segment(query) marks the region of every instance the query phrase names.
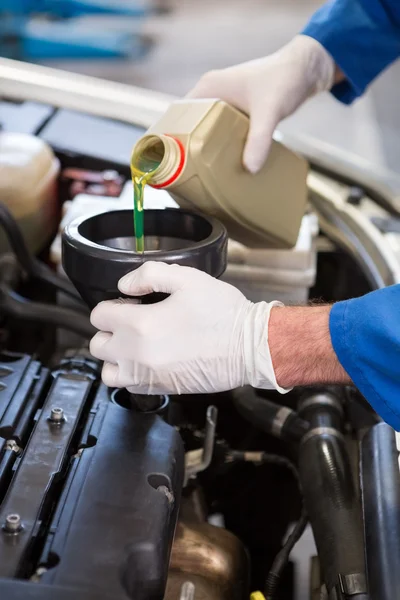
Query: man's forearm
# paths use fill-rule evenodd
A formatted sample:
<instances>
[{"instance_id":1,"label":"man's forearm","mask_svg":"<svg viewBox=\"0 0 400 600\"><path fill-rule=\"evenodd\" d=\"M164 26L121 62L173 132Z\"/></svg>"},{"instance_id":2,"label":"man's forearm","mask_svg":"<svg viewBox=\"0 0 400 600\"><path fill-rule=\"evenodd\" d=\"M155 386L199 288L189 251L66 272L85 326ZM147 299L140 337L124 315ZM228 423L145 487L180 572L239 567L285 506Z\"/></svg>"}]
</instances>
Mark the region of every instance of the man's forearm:
<instances>
[{"instance_id":1,"label":"man's forearm","mask_svg":"<svg viewBox=\"0 0 400 600\"><path fill-rule=\"evenodd\" d=\"M275 373L278 384L284 388L322 383L342 384L349 383L350 379L338 360L332 346L329 328L329 320L330 306L319 306L317 307L276 307L272 309L269 322L268 341Z\"/></svg>"}]
</instances>

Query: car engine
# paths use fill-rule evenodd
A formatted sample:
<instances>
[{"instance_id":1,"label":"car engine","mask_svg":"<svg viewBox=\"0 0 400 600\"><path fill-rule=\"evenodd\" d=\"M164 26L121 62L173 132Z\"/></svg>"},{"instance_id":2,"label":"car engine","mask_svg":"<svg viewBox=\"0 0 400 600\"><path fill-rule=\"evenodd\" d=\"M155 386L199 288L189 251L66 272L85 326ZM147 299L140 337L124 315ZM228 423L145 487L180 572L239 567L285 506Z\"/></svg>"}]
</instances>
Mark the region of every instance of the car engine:
<instances>
[{"instance_id":1,"label":"car engine","mask_svg":"<svg viewBox=\"0 0 400 600\"><path fill-rule=\"evenodd\" d=\"M97 101L92 100L99 83L86 77L66 86L67 74L5 60L0 63L0 147L0 175L4 183L9 162L1 159L8 146L22 143L24 157L30 150L48 183L34 198L31 212L20 210L22 193L30 200L33 184L26 191L22 184L35 178L21 159L19 177L0 185L0 465L0 597L9 600L239 600L251 597L257 600L395 600L400 590L400 479L396 433L377 416L357 390L349 385L299 388L282 397L276 393L245 388L215 395L146 397L108 388L101 381L101 364L90 356L88 342L93 333L88 311L63 272L60 255L60 232L73 217L131 205L128 160L130 149L164 102L150 92L132 93L128 119L121 90L104 87ZM231 242L225 278L254 299L283 299L285 303L341 301L400 281L400 220L396 197L400 184L393 175L382 173L305 140L283 138L285 142L308 158L311 168L308 182L310 206L295 250L250 254L242 247ZM171 199L163 192L150 200L161 209L170 205Z\"/></svg>"}]
</instances>

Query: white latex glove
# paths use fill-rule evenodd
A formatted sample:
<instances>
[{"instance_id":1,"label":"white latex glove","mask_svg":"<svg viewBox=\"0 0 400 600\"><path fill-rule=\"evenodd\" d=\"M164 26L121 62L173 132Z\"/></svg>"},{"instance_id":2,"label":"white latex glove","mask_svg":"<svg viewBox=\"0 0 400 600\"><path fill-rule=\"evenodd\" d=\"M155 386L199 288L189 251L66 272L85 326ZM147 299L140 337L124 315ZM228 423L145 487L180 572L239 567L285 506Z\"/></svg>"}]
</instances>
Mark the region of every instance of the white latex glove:
<instances>
[{"instance_id":1,"label":"white latex glove","mask_svg":"<svg viewBox=\"0 0 400 600\"><path fill-rule=\"evenodd\" d=\"M91 313L91 322L99 331L91 341L90 349L93 356L105 361L101 377L106 385L112 387L126 387L129 391L142 394L183 394L220 392L248 384L255 387L285 391L277 386L268 345L268 322L271 308L280 302L253 304L236 288L195 269L155 262L148 262L119 281L119 289L123 294L139 296L153 292L162 292L172 294L164 301L151 305L141 305L129 300L102 301Z\"/></svg>"},{"instance_id":2,"label":"white latex glove","mask_svg":"<svg viewBox=\"0 0 400 600\"><path fill-rule=\"evenodd\" d=\"M280 50L269 56L220 70L211 71L203 76L188 96L192 98L219 98L235 106L250 116L250 127L242 161L249 171L255 173L262 167L268 155L273 133L279 122L290 115L308 98L314 94L331 88L334 82L335 70L334 60L319 42L307 36L299 35Z\"/></svg>"}]
</instances>

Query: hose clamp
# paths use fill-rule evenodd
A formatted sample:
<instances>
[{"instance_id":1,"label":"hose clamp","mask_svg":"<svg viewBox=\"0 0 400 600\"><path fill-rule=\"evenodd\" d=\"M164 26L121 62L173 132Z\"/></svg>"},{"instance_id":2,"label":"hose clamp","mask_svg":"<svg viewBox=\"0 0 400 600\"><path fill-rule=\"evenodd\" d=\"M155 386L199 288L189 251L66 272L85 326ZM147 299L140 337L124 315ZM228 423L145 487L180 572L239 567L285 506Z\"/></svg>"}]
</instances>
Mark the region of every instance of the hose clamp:
<instances>
[{"instance_id":1,"label":"hose clamp","mask_svg":"<svg viewBox=\"0 0 400 600\"><path fill-rule=\"evenodd\" d=\"M347 596L352 596L362 594L366 594L367 590L366 577L364 573L353 573L351 574L347 574L345 575L339 574L339 581L341 592Z\"/></svg>"},{"instance_id":2,"label":"hose clamp","mask_svg":"<svg viewBox=\"0 0 400 600\"><path fill-rule=\"evenodd\" d=\"M334 436L341 440L344 440L344 437L340 431L336 429L328 427L317 427L308 431L301 440L301 444L305 444L307 442L312 438L316 436Z\"/></svg>"},{"instance_id":3,"label":"hose clamp","mask_svg":"<svg viewBox=\"0 0 400 600\"><path fill-rule=\"evenodd\" d=\"M272 435L276 437L280 437L283 428L286 422L289 417L293 412L290 408L286 407L281 407L276 414L273 420L271 430Z\"/></svg>"},{"instance_id":4,"label":"hose clamp","mask_svg":"<svg viewBox=\"0 0 400 600\"><path fill-rule=\"evenodd\" d=\"M339 400L337 400L334 396L327 394L316 394L310 397L309 397L300 403L299 408L300 413L307 409L311 407L328 407L333 409L340 413L341 416L343 416L343 408Z\"/></svg>"}]
</instances>

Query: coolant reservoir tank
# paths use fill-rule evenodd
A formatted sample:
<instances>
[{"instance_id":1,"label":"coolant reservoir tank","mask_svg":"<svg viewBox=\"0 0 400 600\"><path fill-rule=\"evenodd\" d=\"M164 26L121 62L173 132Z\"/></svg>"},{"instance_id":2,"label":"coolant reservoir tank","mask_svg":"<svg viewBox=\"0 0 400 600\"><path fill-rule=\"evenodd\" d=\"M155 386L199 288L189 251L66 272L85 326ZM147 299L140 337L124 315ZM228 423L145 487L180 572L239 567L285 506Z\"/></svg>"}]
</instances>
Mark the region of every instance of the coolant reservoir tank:
<instances>
[{"instance_id":1,"label":"coolant reservoir tank","mask_svg":"<svg viewBox=\"0 0 400 600\"><path fill-rule=\"evenodd\" d=\"M149 164L158 165L147 182L154 187L167 189L181 207L195 209L214 216L224 223L230 236L248 247L290 248L296 244L307 201L307 188L306 184L308 165L304 159L278 142L273 141L268 159L261 171L255 175L248 173L243 166L242 157L249 126L249 118L230 105L220 100L183 100L173 103L161 118L135 146L132 157L132 166L142 171L142 165Z\"/></svg>"},{"instance_id":2,"label":"coolant reservoir tank","mask_svg":"<svg viewBox=\"0 0 400 600\"><path fill-rule=\"evenodd\" d=\"M41 139L30 135L8 132L0 132L0 201L6 205L18 222L28 245L31 251L37 252L44 246L54 232L57 219L57 206L56 183L60 167L59 163L50 147ZM8 245L3 231L0 231L0 252L6 251Z\"/></svg>"}]
</instances>

